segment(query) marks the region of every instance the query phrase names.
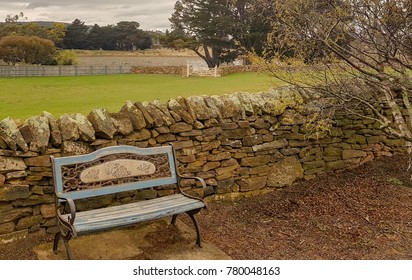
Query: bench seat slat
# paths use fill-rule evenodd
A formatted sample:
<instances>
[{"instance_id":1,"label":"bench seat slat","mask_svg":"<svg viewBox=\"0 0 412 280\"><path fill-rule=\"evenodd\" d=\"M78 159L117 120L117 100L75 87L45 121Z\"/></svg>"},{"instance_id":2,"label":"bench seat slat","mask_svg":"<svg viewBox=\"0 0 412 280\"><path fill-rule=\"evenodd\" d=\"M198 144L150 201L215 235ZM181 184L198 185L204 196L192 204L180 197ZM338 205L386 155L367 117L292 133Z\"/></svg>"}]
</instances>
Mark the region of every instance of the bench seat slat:
<instances>
[{"instance_id":1,"label":"bench seat slat","mask_svg":"<svg viewBox=\"0 0 412 280\"><path fill-rule=\"evenodd\" d=\"M186 197L181 194L176 194L169 196L127 204L81 212L76 213L76 217L74 227L79 235L105 229L128 225L149 220L170 216L196 209L202 208L206 205L202 201ZM63 215L64 219L68 219L69 215Z\"/></svg>"},{"instance_id":2,"label":"bench seat slat","mask_svg":"<svg viewBox=\"0 0 412 280\"><path fill-rule=\"evenodd\" d=\"M75 221L78 226L84 223L88 223L97 222L101 220L106 220L112 216L123 216L121 217L131 216L135 215L134 212L139 211L142 215L156 211L163 208L176 208L190 204L195 204L197 205L199 201L189 198L181 196L181 198L174 200L170 199L159 202L160 199L156 199L147 201L132 203L125 205L110 207L103 210L98 211L92 210L94 212L88 211L83 214L78 213Z\"/></svg>"},{"instance_id":3,"label":"bench seat slat","mask_svg":"<svg viewBox=\"0 0 412 280\"><path fill-rule=\"evenodd\" d=\"M95 209L90 211L82 212L78 213L76 219L76 224L82 224L87 218L87 222L96 221L100 219L105 219L109 218L114 215L120 216L125 215L130 215L130 212L140 211L141 213L150 212L154 209L168 207L178 207L179 205L183 205L196 203L201 201L189 198L179 194L180 195L174 195L167 197L143 201L105 208L104 210L100 209Z\"/></svg>"}]
</instances>

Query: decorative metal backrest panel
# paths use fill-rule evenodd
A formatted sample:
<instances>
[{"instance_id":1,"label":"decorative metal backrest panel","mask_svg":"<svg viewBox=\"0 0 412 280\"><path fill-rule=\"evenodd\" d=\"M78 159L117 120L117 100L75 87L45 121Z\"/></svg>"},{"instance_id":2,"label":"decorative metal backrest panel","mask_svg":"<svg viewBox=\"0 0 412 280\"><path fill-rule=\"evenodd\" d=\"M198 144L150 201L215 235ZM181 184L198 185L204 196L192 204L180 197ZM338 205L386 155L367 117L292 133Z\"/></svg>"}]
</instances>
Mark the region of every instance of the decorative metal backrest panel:
<instances>
[{"instance_id":1,"label":"decorative metal backrest panel","mask_svg":"<svg viewBox=\"0 0 412 280\"><path fill-rule=\"evenodd\" d=\"M171 147L164 147L144 149L127 146L116 146L102 149L88 155L53 159L53 166L55 170L55 180L57 193L62 197L80 198L73 192L87 193L79 196L94 196L123 191L148 188L154 186L164 184L176 183L176 175L173 156ZM100 191L105 188L107 191Z\"/></svg>"},{"instance_id":2,"label":"decorative metal backrest panel","mask_svg":"<svg viewBox=\"0 0 412 280\"><path fill-rule=\"evenodd\" d=\"M62 171L63 191L66 192L98 188L106 186L120 185L126 183L147 181L148 180L167 177L171 177L170 168L168 162L167 154L162 154L146 156L142 156L133 154L116 154L103 157L93 161L89 162L62 166Z\"/></svg>"}]
</instances>

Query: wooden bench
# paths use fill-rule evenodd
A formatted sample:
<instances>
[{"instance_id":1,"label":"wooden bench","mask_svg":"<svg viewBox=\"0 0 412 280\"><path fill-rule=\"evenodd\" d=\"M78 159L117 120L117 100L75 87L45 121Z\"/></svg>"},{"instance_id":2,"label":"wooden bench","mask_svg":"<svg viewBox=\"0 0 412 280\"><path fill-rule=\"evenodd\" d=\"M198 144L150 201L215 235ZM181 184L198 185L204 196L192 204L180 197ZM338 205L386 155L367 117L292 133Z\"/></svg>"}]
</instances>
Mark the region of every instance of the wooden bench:
<instances>
[{"instance_id":1,"label":"wooden bench","mask_svg":"<svg viewBox=\"0 0 412 280\"><path fill-rule=\"evenodd\" d=\"M201 248L201 241L200 230L194 215L207 206L202 199L187 194L181 189L180 182L181 178L195 179L201 183L202 187L206 190L206 185L203 179L196 177L182 177L177 170L177 163L173 145L150 148L139 148L131 146L114 146L101 149L86 155L62 157L58 158L51 157L53 169L55 200L59 232L55 235L53 250L57 255L60 238L64 242L68 259L73 259L69 244L70 239L86 234L129 225L145 221L172 216L172 224L176 223L177 214L187 213L193 221L197 235L196 244ZM176 192L170 195L124 204L76 212L76 200L113 194L147 189L171 185L176 185Z\"/></svg>"}]
</instances>

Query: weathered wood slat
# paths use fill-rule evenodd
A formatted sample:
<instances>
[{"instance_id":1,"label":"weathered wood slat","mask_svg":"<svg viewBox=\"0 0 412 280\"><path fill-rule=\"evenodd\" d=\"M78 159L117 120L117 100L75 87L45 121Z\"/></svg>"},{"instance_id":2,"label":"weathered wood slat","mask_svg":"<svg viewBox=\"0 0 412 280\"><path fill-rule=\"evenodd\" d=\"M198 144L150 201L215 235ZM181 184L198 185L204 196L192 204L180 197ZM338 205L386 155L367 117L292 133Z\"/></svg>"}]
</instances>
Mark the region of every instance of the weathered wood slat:
<instances>
[{"instance_id":1,"label":"weathered wood slat","mask_svg":"<svg viewBox=\"0 0 412 280\"><path fill-rule=\"evenodd\" d=\"M123 205L106 208L98 209L77 213L77 214L74 226L78 234L82 234L96 231L106 229L134 224L134 223L166 217L196 209L202 208L206 205L202 201L182 196L178 194L179 195L172 195L177 199L155 199ZM64 219L68 219L69 215L64 215Z\"/></svg>"},{"instance_id":2,"label":"weathered wood slat","mask_svg":"<svg viewBox=\"0 0 412 280\"><path fill-rule=\"evenodd\" d=\"M181 205L191 204L195 203L196 205L199 202L204 205L204 203L200 201L182 196L178 194L171 197L176 197L176 199L172 199L168 197L164 197L165 199L162 198L154 199L121 205L104 208L90 210L77 213L76 218L76 223L81 224L85 218L90 221L95 220L101 219L105 219L108 217L115 215L126 215L131 212L148 212L153 211L153 209L169 207L177 207Z\"/></svg>"}]
</instances>

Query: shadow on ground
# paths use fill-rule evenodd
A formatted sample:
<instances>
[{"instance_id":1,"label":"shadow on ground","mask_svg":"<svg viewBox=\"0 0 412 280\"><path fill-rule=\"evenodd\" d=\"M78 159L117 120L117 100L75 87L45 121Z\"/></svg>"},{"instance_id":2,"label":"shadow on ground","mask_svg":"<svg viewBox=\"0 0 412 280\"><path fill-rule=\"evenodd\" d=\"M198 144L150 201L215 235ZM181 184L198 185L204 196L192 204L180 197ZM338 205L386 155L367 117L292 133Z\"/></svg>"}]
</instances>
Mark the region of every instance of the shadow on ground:
<instances>
[{"instance_id":1,"label":"shadow on ground","mask_svg":"<svg viewBox=\"0 0 412 280\"><path fill-rule=\"evenodd\" d=\"M227 260L231 258L214 245L203 242L201 249L195 245L196 238L194 230L186 225L182 222L178 221L176 226L171 225L165 220L160 220L155 222L145 223L126 228L113 230L84 236L70 240L70 245L74 259L79 260L124 260L131 259L154 260ZM62 260L67 259L63 242L60 242L58 255L53 253L53 246L52 241L38 246L34 250L39 260Z\"/></svg>"}]
</instances>

